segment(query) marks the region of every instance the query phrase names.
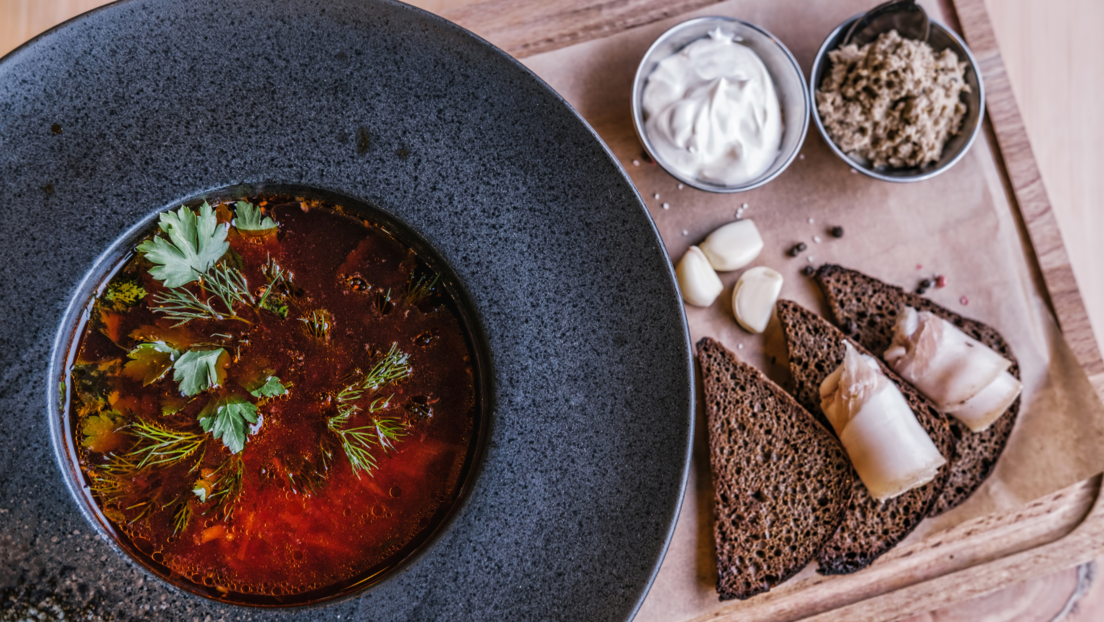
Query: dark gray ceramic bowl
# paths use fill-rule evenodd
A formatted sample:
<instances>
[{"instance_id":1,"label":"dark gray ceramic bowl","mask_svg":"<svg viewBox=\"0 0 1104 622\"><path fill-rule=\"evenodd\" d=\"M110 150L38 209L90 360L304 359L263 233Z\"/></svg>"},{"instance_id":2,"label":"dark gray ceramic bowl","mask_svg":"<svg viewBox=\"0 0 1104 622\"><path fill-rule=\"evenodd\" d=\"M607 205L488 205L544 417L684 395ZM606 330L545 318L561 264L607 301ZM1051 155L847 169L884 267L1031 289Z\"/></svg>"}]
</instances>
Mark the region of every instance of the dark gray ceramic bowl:
<instances>
[{"instance_id":1,"label":"dark gray ceramic bowl","mask_svg":"<svg viewBox=\"0 0 1104 622\"><path fill-rule=\"evenodd\" d=\"M0 596L16 614L32 606L119 617L346 619L627 619L636 611L658 569L677 517L687 471L692 431L693 369L681 302L663 245L631 183L593 131L554 92L514 60L461 28L426 13L391 1L131 0L96 10L43 35L0 61L0 260L5 312L0 320L0 407L6 430L0 445ZM80 284L103 252L149 215L217 189L280 183L333 192L373 206L416 231L453 270L485 335L490 361L486 450L465 504L432 546L400 572L359 596L312 610L248 612L177 590L119 556L80 512L66 488L73 473L53 466L49 427L64 356L66 309L88 294Z\"/></svg>"}]
</instances>

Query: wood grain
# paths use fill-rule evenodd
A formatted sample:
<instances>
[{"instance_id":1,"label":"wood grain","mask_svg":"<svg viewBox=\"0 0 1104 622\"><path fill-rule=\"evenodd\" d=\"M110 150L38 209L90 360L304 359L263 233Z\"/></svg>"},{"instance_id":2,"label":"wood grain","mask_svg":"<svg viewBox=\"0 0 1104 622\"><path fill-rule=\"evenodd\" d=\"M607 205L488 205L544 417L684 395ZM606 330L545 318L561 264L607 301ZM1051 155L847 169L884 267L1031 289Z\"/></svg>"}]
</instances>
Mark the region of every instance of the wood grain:
<instances>
[{"instance_id":1,"label":"wood grain","mask_svg":"<svg viewBox=\"0 0 1104 622\"><path fill-rule=\"evenodd\" d=\"M984 0L955 0L954 4L965 37L982 69L986 92L988 120L997 139L1004 166L1045 282L1052 306L1067 341L1099 393L1104 390L1104 365L1082 297L1052 208L1024 126L988 15Z\"/></svg>"},{"instance_id":2,"label":"wood grain","mask_svg":"<svg viewBox=\"0 0 1104 622\"><path fill-rule=\"evenodd\" d=\"M545 0L488 0L456 9L444 9L441 15L474 31L512 55L519 58L546 52L658 21L715 3L720 0L624 0L549 2Z\"/></svg>"},{"instance_id":3,"label":"wood grain","mask_svg":"<svg viewBox=\"0 0 1104 622\"><path fill-rule=\"evenodd\" d=\"M896 548L858 574L831 577L817 576L787 583L763 595L747 601L731 603L707 615L696 618L692 622L792 622L798 620L874 622L926 612L935 606L985 594L1023 577L1045 575L1016 566L1026 574L1009 574L1001 564L1010 559L1033 559L1034 553L1058 545L1067 557L1059 559L1057 564L1047 567L1047 573L1092 560L1099 552L1100 542L1088 546L1086 541L1104 533L1104 507L1094 507L1101 487L1099 476L1038 500L1012 514L987 516L963 523L931 539ZM1075 540L1082 551L1081 556L1064 548L1067 541L1088 529L1089 533Z\"/></svg>"}]
</instances>

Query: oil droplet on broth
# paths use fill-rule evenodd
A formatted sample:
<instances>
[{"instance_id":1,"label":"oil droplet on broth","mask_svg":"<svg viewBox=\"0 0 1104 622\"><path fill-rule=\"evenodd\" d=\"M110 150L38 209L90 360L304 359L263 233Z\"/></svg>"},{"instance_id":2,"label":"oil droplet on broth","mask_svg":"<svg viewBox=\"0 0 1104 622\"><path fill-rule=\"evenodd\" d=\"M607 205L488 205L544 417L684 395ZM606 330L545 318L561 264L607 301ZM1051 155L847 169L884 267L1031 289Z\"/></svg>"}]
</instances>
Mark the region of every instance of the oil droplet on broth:
<instances>
[{"instance_id":1,"label":"oil droplet on broth","mask_svg":"<svg viewBox=\"0 0 1104 622\"><path fill-rule=\"evenodd\" d=\"M402 494L402 489L398 486L394 486L390 489L389 493L392 498L399 498Z\"/></svg>"}]
</instances>

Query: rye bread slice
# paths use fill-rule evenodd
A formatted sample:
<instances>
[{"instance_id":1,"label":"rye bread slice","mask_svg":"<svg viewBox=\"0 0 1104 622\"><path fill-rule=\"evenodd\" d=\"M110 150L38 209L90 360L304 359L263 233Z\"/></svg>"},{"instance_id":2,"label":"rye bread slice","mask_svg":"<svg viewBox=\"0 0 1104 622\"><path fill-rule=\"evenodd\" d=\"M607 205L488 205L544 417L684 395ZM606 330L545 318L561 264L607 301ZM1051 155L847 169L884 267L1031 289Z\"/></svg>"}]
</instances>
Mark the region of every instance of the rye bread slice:
<instances>
[{"instance_id":1,"label":"rye bread slice","mask_svg":"<svg viewBox=\"0 0 1104 622\"><path fill-rule=\"evenodd\" d=\"M842 524L818 555L819 572L823 574L847 574L864 568L910 533L926 516L941 492L949 473L948 465L944 465L932 482L884 502L874 501L859 478L854 478L851 499ZM777 304L777 313L783 329L789 355L789 366L795 382L795 397L801 405L829 425L820 405L819 388L822 382L843 360L845 335L827 321L791 301L781 299ZM944 415L928 400L883 364L881 369L897 386L940 452L950 461L953 454L954 440ZM852 342L861 353L870 354L861 345Z\"/></svg>"},{"instance_id":2,"label":"rye bread slice","mask_svg":"<svg viewBox=\"0 0 1104 622\"><path fill-rule=\"evenodd\" d=\"M1009 372L1019 380L1020 374L1017 361L1009 345L998 331L980 322L965 318L920 296L861 273L835 265L822 265L815 277L827 300L835 322L856 341L878 355L883 354L891 343L898 312L903 304L928 311L954 324L966 333L1013 362ZM932 517L959 505L988 478L1005 446L1017 419L1021 401L1018 397L1004 414L986 430L976 433L952 417L947 418L957 441L956 452L947 485L931 511Z\"/></svg>"},{"instance_id":3,"label":"rye bread slice","mask_svg":"<svg viewBox=\"0 0 1104 622\"><path fill-rule=\"evenodd\" d=\"M714 530L718 571L717 590L721 600L744 599L765 591L791 577L810 561L839 527L851 493L852 469L841 444L788 394L749 364L741 362L718 342L705 337L697 345L699 365L703 376L713 479L715 489Z\"/></svg>"}]
</instances>

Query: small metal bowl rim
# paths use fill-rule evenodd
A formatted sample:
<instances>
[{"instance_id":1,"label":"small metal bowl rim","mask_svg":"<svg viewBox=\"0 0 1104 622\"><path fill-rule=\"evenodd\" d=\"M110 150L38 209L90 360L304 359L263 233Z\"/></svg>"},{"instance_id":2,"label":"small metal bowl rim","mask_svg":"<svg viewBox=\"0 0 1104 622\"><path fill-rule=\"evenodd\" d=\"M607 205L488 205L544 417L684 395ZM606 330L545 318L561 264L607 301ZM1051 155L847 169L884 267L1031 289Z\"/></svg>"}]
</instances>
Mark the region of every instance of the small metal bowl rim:
<instances>
[{"instance_id":1,"label":"small metal bowl rim","mask_svg":"<svg viewBox=\"0 0 1104 622\"><path fill-rule=\"evenodd\" d=\"M970 49L957 33L938 20L930 19L931 24L949 36L965 54L967 61L977 77L978 87L978 117L968 139L956 155L948 161L935 168L907 177L886 175L868 166L862 165L843 152L829 135L823 124L815 98L818 86L816 82L822 64L827 62L830 44L834 41L841 31L847 28L864 14L860 13L847 19L829 33L818 50L809 75L808 89L812 116L820 134L833 152L852 168L870 177L884 181L899 183L911 183L930 179L952 168L970 150L978 135L983 124L985 109L985 92L984 83L980 67Z\"/></svg>"},{"instance_id":2,"label":"small metal bowl rim","mask_svg":"<svg viewBox=\"0 0 1104 622\"><path fill-rule=\"evenodd\" d=\"M810 93L800 66L788 48L776 37L768 31L747 21L725 16L702 16L681 22L668 29L654 41L642 57L634 78L631 103L634 128L638 137L648 156L668 173L683 183L700 190L717 193L735 193L747 191L757 188L776 178L795 160L802 147L808 130L811 105ZM777 46L789 61L799 78L803 107L800 134L791 153L785 154L782 165L773 172L747 183L735 186L724 186L710 183L682 174L666 164L653 148L645 129L641 99L645 80L649 76L644 74L645 65L652 57L659 46L679 31L702 22L738 23L763 35Z\"/></svg>"}]
</instances>

